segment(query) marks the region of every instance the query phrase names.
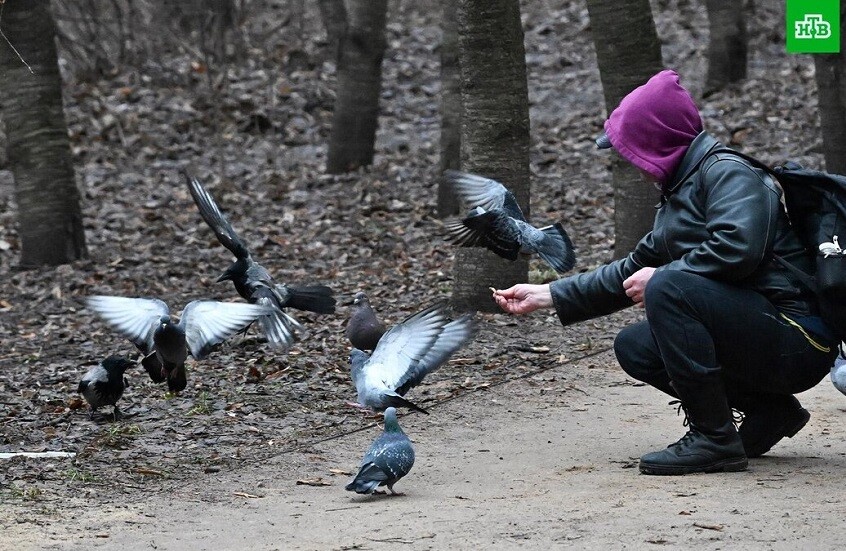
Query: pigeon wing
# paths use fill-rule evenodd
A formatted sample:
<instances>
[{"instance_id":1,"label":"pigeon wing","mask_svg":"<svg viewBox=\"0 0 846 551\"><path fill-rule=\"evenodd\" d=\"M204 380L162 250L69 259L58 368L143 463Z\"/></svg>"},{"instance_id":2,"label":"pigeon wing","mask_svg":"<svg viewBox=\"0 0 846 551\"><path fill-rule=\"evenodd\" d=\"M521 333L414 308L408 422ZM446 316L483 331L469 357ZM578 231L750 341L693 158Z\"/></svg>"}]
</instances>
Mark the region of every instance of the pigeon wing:
<instances>
[{"instance_id":1,"label":"pigeon wing","mask_svg":"<svg viewBox=\"0 0 846 551\"><path fill-rule=\"evenodd\" d=\"M220 243L232 252L238 258L247 258L251 255L246 245L239 237L229 222L222 213L213 198L197 179L185 173L185 175L189 190L197 206L202 217L214 232Z\"/></svg>"},{"instance_id":2,"label":"pigeon wing","mask_svg":"<svg viewBox=\"0 0 846 551\"><path fill-rule=\"evenodd\" d=\"M448 170L445 174L447 180L454 188L462 199L469 205L473 207L481 207L485 210L503 209L508 215L521 220L526 220L513 194L502 184L494 180L470 173Z\"/></svg>"},{"instance_id":3,"label":"pigeon wing","mask_svg":"<svg viewBox=\"0 0 846 551\"><path fill-rule=\"evenodd\" d=\"M466 217L461 223L475 234L475 246L481 246L487 248L499 256L513 261L517 259L521 246L521 234L516 222L500 209Z\"/></svg>"},{"instance_id":4,"label":"pigeon wing","mask_svg":"<svg viewBox=\"0 0 846 551\"><path fill-rule=\"evenodd\" d=\"M147 355L154 350L153 335L160 321L161 317L169 315L169 309L166 303L161 300L153 298L132 298L112 296L96 295L88 298L86 302L87 306L98 314L115 330L127 338L136 345L143 354Z\"/></svg>"},{"instance_id":5,"label":"pigeon wing","mask_svg":"<svg viewBox=\"0 0 846 551\"><path fill-rule=\"evenodd\" d=\"M475 336L478 329L478 325L472 314L466 314L446 324L424 357L413 365L406 372L404 377L400 379L397 393L403 395L422 381L426 375L433 372L443 365L451 356Z\"/></svg>"},{"instance_id":6,"label":"pigeon wing","mask_svg":"<svg viewBox=\"0 0 846 551\"><path fill-rule=\"evenodd\" d=\"M272 314L273 309L260 305L211 301L191 301L184 309L179 324L185 331L187 345L192 356L197 360L205 358L213 347L229 338L255 321L259 316Z\"/></svg>"},{"instance_id":7,"label":"pigeon wing","mask_svg":"<svg viewBox=\"0 0 846 551\"><path fill-rule=\"evenodd\" d=\"M447 302L441 301L409 317L386 332L379 341L370 359L363 368L367 378L376 381L389 388L395 390L410 368L426 355L448 321L445 310Z\"/></svg>"}]
</instances>

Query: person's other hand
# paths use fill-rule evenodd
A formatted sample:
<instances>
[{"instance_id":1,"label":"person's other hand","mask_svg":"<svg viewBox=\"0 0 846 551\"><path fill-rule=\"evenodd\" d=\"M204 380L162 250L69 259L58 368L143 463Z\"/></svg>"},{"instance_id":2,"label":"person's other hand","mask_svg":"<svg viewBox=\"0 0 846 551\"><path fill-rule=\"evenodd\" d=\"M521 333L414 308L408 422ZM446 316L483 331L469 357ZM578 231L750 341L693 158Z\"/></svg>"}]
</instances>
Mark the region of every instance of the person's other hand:
<instances>
[{"instance_id":1,"label":"person's other hand","mask_svg":"<svg viewBox=\"0 0 846 551\"><path fill-rule=\"evenodd\" d=\"M623 287L627 296L631 298L635 304L641 307L645 307L644 294L646 286L656 268L647 267L639 270L633 274L623 282Z\"/></svg>"},{"instance_id":2,"label":"person's other hand","mask_svg":"<svg viewBox=\"0 0 846 551\"><path fill-rule=\"evenodd\" d=\"M524 314L532 312L540 308L547 308L553 306L551 291L549 285L517 284L508 289L502 290L493 290L493 298L501 308L507 312L515 314Z\"/></svg>"}]
</instances>

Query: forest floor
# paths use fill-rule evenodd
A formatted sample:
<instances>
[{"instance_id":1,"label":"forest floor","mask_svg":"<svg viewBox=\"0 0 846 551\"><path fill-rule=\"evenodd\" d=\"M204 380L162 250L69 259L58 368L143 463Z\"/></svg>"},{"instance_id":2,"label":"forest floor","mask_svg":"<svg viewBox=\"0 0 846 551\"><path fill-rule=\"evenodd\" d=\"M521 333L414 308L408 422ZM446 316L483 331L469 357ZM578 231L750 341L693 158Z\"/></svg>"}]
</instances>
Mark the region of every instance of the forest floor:
<instances>
[{"instance_id":1,"label":"forest floor","mask_svg":"<svg viewBox=\"0 0 846 551\"><path fill-rule=\"evenodd\" d=\"M382 318L390 324L450 293L453 252L440 236L441 224L434 214L439 140L438 31L435 2L392 1L375 164L344 177L323 175L333 93L334 67L324 60L317 18L308 13L297 32L280 31L272 44L248 44L247 57L226 67L227 77L210 87L222 70L186 55L116 72L94 83L67 79L67 110L90 258L54 269L20 271L11 174L0 173L0 451L76 451L73 460L0 459L0 549L68 548L273 549L344 549L549 546L640 548L649 545L789 548L802 541L834 546L827 531L845 511L837 490L846 450L839 425L845 403L826 381L808 393L812 424L741 474L661 479L637 475L636 458L681 436L681 421L657 392L635 385L620 372L610 350L615 331L640 315L633 310L563 328L550 312L519 318L481 313L482 331L455 359L413 391L413 399L433 413L399 420L414 440L419 463L397 487L406 497L362 499L341 490L378 428L342 404L354 397L343 330L352 294L364 289ZM308 329L286 354L274 354L252 333L189 365L189 387L171 397L139 371L127 374L131 385L120 404L128 418L115 424L102 414L91 420L75 389L84 371L111 353L134 355L134 349L82 306L87 295L158 296L178 311L193 298L235 299L233 288L213 281L232 259L201 220L178 173L194 169L259 260L282 282L330 284L341 299L336 316L293 313ZM524 3L532 127L532 219L563 222L577 247L579 272L608 261L613 245L613 199L606 155L592 146L605 115L586 10L580 2L550 0ZM708 23L700 3L666 0L653 5L665 59L699 100L706 128L720 139L771 163L788 158L822 167L812 59L784 54L783 13L761 4L750 21L749 79L702 100ZM533 260L531 280L544 281L551 275Z\"/></svg>"}]
</instances>

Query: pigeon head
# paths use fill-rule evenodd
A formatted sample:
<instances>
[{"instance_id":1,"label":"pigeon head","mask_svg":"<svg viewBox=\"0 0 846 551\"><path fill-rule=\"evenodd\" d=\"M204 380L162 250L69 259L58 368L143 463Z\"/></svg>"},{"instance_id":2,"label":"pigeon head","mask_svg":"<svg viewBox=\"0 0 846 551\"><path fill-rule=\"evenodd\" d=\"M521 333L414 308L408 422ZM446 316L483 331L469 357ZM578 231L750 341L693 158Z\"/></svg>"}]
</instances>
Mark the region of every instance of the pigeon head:
<instances>
[{"instance_id":1,"label":"pigeon head","mask_svg":"<svg viewBox=\"0 0 846 551\"><path fill-rule=\"evenodd\" d=\"M353 304L354 306L358 306L369 305L369 300L367 296L364 292L358 292L354 295Z\"/></svg>"},{"instance_id":2,"label":"pigeon head","mask_svg":"<svg viewBox=\"0 0 846 551\"><path fill-rule=\"evenodd\" d=\"M166 315L160 317L159 324L159 329L162 330L166 329L172 322L170 318L170 316Z\"/></svg>"},{"instance_id":3,"label":"pigeon head","mask_svg":"<svg viewBox=\"0 0 846 551\"><path fill-rule=\"evenodd\" d=\"M385 426L385 432L402 432L398 422L396 408L390 407L385 410L384 414Z\"/></svg>"},{"instance_id":4,"label":"pigeon head","mask_svg":"<svg viewBox=\"0 0 846 551\"><path fill-rule=\"evenodd\" d=\"M234 281L237 277L243 277L246 273L249 267L248 260L245 258L239 258L217 278L216 282L220 282L230 280Z\"/></svg>"},{"instance_id":5,"label":"pigeon head","mask_svg":"<svg viewBox=\"0 0 846 551\"><path fill-rule=\"evenodd\" d=\"M124 357L116 355L112 355L103 360L102 365L108 372L117 372L122 374L124 372L128 369L135 367L136 363Z\"/></svg>"}]
</instances>

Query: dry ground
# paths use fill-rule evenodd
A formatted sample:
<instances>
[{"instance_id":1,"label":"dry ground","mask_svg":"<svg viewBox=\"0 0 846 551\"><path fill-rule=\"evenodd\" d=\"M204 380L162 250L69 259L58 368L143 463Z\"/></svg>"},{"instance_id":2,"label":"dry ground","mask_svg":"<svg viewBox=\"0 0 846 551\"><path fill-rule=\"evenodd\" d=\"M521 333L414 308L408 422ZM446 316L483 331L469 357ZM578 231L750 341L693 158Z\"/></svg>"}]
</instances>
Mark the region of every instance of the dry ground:
<instances>
[{"instance_id":1,"label":"dry ground","mask_svg":"<svg viewBox=\"0 0 846 551\"><path fill-rule=\"evenodd\" d=\"M826 381L808 394L813 421L795 442L789 441L739 475L660 479L637 475L636 457L681 436L680 420L657 392L627 382L608 351L614 334L636 311L562 329L552 314L517 320L503 315L483 315L483 331L458 359L412 392L434 415L400 420L418 446L418 465L399 486L407 497L363 500L341 490L346 478L329 469L353 470L376 429L341 405L352 397L343 325L348 313L342 302L364 289L390 323L450 293L453 252L440 236L434 211L439 129L438 30L435 0L393 0L391 10L375 165L342 178L323 175L335 73L320 56L320 25L310 12L299 29L282 28L271 44L250 44L247 58L232 66L222 88L211 91L205 74L195 74L198 60L185 56L122 70L96 82L68 81L65 98L91 258L55 269L19 271L13 188L8 172L0 170L0 451L68 450L80 454L70 461L13 460L0 464L0 548L209 549L252 548L348 549L478 547L688 547L832 547L838 518L844 515L838 484L844 466L843 399ZM85 369L112 353L132 354L132 347L81 307L91 293L162 297L176 309L195 298L235 299L232 287L212 282L232 259L202 223L178 174L193 166L257 256L282 282L325 282L343 299L336 316L295 315L309 328L288 354L273 354L254 335L190 366L189 388L175 399L134 372L122 406L132 416L120 423L88 419L74 390ZM608 260L613 242L613 199L606 155L597 153L591 143L605 116L585 6L570 0L523 1L532 121L532 215L536 221L561 220L576 244L580 271ZM706 127L719 138L769 162L791 159L822 167L812 60L784 54L782 3L757 2L750 24L750 79L699 102ZM698 99L704 77L708 25L701 2L662 0L653 5L666 65L677 69ZM330 486L295 485L319 477ZM535 270L531 278L540 282L551 275Z\"/></svg>"}]
</instances>

